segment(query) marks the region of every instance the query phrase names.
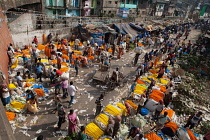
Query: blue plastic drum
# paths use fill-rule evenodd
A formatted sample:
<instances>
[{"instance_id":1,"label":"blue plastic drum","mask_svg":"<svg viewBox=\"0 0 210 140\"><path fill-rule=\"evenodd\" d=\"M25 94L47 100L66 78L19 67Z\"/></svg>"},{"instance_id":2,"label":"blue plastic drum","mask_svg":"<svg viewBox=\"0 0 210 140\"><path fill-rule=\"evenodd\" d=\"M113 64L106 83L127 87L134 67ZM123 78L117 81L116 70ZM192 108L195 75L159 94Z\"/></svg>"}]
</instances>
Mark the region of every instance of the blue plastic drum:
<instances>
[{"instance_id":1,"label":"blue plastic drum","mask_svg":"<svg viewBox=\"0 0 210 140\"><path fill-rule=\"evenodd\" d=\"M142 108L140 112L141 115L144 116L149 114L149 110L144 108Z\"/></svg>"}]
</instances>

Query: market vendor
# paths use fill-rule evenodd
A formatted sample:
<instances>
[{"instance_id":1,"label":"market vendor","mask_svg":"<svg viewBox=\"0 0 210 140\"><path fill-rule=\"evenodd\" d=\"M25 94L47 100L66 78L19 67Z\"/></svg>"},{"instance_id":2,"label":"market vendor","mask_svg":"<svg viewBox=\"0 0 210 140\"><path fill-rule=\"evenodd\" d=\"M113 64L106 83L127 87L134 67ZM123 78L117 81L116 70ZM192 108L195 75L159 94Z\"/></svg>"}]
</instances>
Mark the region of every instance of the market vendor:
<instances>
[{"instance_id":1,"label":"market vendor","mask_svg":"<svg viewBox=\"0 0 210 140\"><path fill-rule=\"evenodd\" d=\"M129 134L127 138L128 140L131 136L133 139L138 139L139 140L143 138L143 134L141 133L139 128L134 126L130 128L132 129L129 130Z\"/></svg>"},{"instance_id":2,"label":"market vendor","mask_svg":"<svg viewBox=\"0 0 210 140\"><path fill-rule=\"evenodd\" d=\"M86 67L88 63L88 61L87 57L83 56L79 56L80 62L83 64L81 65Z\"/></svg>"},{"instance_id":3,"label":"market vendor","mask_svg":"<svg viewBox=\"0 0 210 140\"><path fill-rule=\"evenodd\" d=\"M1 93L2 102L4 106L5 106L10 103L10 94L6 84L2 84L1 87L2 91L1 89L2 92Z\"/></svg>"},{"instance_id":4,"label":"market vendor","mask_svg":"<svg viewBox=\"0 0 210 140\"><path fill-rule=\"evenodd\" d=\"M14 54L11 48L9 46L7 52L7 53L9 60L9 65L12 65L13 63L14 58Z\"/></svg>"},{"instance_id":5,"label":"market vendor","mask_svg":"<svg viewBox=\"0 0 210 140\"><path fill-rule=\"evenodd\" d=\"M23 78L20 76L20 72L17 72L16 79L19 87L22 87Z\"/></svg>"},{"instance_id":6,"label":"market vendor","mask_svg":"<svg viewBox=\"0 0 210 140\"><path fill-rule=\"evenodd\" d=\"M39 104L37 96L37 93L35 91L31 90L27 90L26 92L27 94L26 99L27 101L31 99L34 99L37 105L38 108Z\"/></svg>"},{"instance_id":7,"label":"market vendor","mask_svg":"<svg viewBox=\"0 0 210 140\"><path fill-rule=\"evenodd\" d=\"M119 78L122 78L123 76L121 72L120 73L118 66L115 71L113 71L111 78L112 81L115 82L119 82Z\"/></svg>"},{"instance_id":8,"label":"market vendor","mask_svg":"<svg viewBox=\"0 0 210 140\"><path fill-rule=\"evenodd\" d=\"M110 66L111 60L111 56L112 58L111 54L109 57L105 57L104 61L104 65L109 66Z\"/></svg>"},{"instance_id":9,"label":"market vendor","mask_svg":"<svg viewBox=\"0 0 210 140\"><path fill-rule=\"evenodd\" d=\"M38 110L36 101L34 96L32 96L27 102L27 111L29 112L36 113Z\"/></svg>"}]
</instances>

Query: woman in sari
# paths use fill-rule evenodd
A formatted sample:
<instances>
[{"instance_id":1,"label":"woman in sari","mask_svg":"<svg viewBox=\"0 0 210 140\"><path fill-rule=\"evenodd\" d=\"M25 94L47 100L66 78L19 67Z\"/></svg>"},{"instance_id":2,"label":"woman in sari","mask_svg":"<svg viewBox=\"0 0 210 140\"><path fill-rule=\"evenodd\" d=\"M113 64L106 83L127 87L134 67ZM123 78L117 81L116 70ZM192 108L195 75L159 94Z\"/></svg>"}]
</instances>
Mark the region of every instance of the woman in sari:
<instances>
[{"instance_id":1,"label":"woman in sari","mask_svg":"<svg viewBox=\"0 0 210 140\"><path fill-rule=\"evenodd\" d=\"M36 113L38 110L36 102L35 97L30 98L27 102L27 111L29 112Z\"/></svg>"},{"instance_id":2,"label":"woman in sari","mask_svg":"<svg viewBox=\"0 0 210 140\"><path fill-rule=\"evenodd\" d=\"M78 123L78 121L76 113L75 114L74 110L71 109L69 114L68 115L69 124L68 129L69 135L70 135L76 132L76 127Z\"/></svg>"}]
</instances>

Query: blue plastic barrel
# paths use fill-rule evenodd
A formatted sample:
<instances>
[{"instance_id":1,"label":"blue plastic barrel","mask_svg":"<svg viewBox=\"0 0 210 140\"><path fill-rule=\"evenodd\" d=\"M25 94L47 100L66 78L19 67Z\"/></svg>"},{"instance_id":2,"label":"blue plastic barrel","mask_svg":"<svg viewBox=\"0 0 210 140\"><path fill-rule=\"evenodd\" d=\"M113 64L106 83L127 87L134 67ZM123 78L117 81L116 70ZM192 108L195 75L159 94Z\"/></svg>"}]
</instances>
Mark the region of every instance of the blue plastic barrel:
<instances>
[{"instance_id":1,"label":"blue plastic barrel","mask_svg":"<svg viewBox=\"0 0 210 140\"><path fill-rule=\"evenodd\" d=\"M144 108L142 108L140 112L141 115L144 116L149 114L149 110Z\"/></svg>"}]
</instances>

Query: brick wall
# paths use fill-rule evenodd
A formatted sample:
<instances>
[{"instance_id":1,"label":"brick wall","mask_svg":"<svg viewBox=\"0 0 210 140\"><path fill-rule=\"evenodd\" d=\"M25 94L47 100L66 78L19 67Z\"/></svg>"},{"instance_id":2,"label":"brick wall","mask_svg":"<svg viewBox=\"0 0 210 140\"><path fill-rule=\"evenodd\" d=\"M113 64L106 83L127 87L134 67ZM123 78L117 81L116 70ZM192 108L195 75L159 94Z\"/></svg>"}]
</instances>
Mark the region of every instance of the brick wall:
<instances>
[{"instance_id":1,"label":"brick wall","mask_svg":"<svg viewBox=\"0 0 210 140\"><path fill-rule=\"evenodd\" d=\"M12 43L12 39L9 32L6 20L4 14L3 15L2 10L0 6L0 69L7 78L8 76L8 62L7 49L9 45L9 43Z\"/></svg>"}]
</instances>

